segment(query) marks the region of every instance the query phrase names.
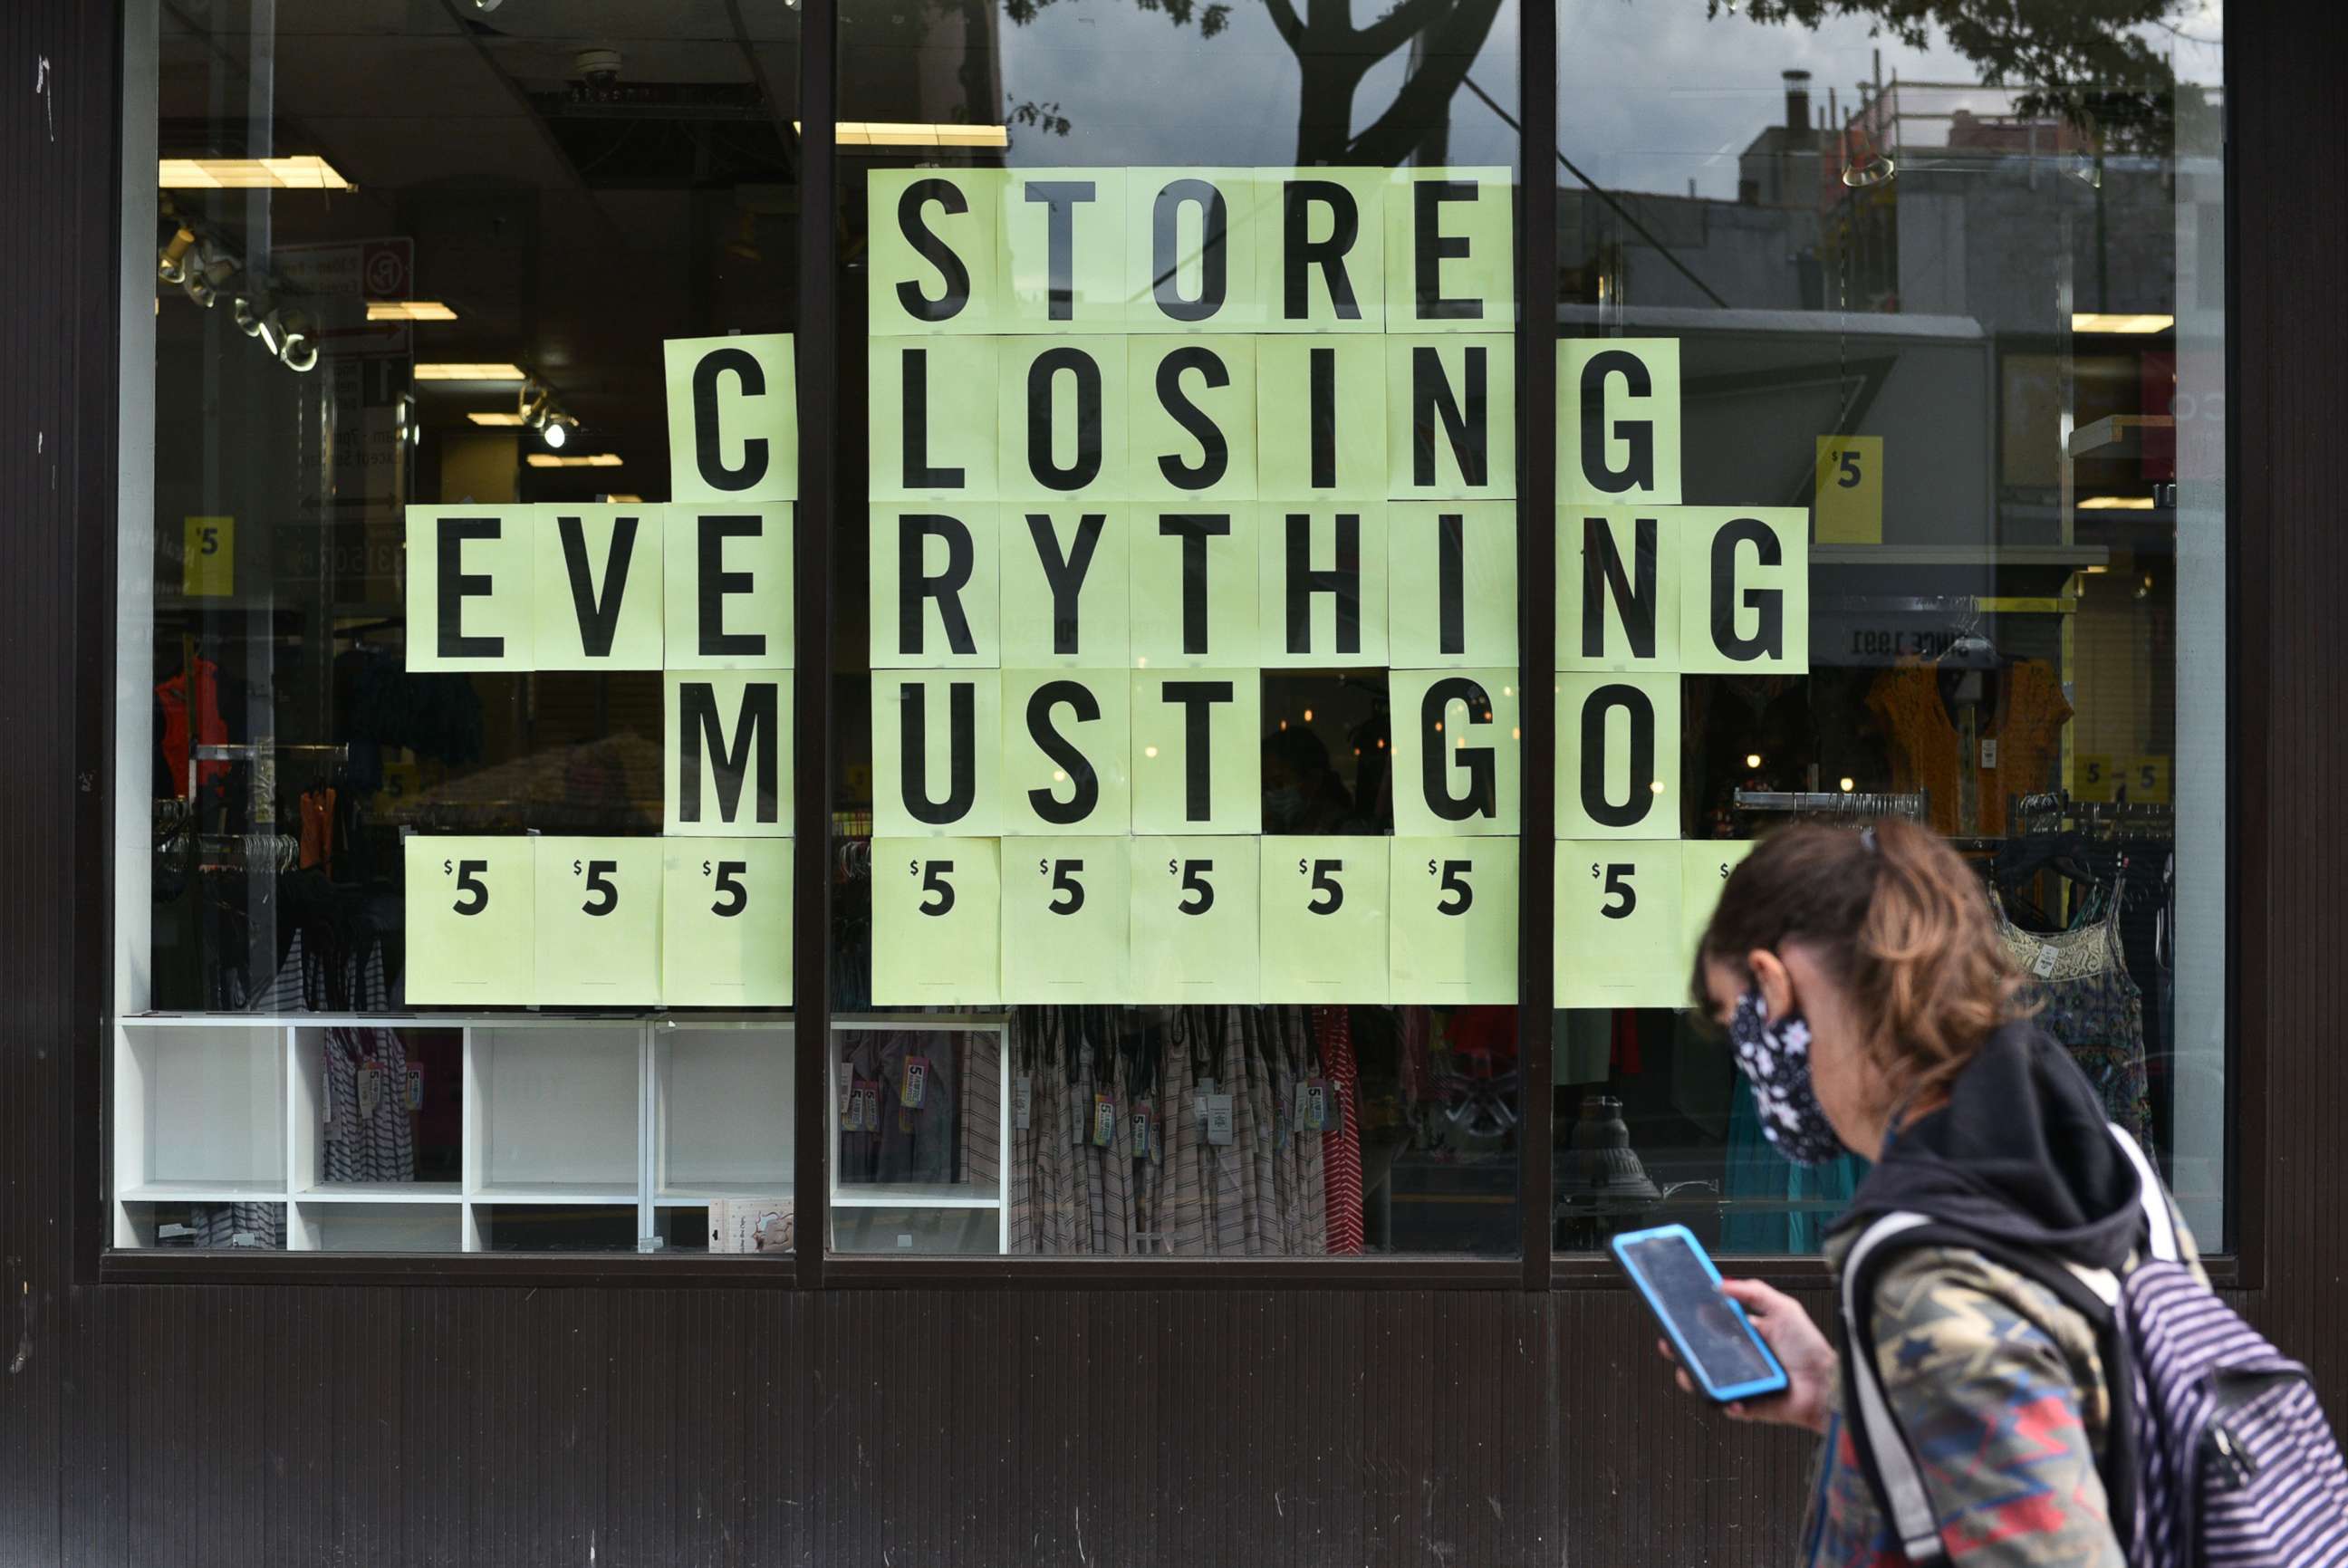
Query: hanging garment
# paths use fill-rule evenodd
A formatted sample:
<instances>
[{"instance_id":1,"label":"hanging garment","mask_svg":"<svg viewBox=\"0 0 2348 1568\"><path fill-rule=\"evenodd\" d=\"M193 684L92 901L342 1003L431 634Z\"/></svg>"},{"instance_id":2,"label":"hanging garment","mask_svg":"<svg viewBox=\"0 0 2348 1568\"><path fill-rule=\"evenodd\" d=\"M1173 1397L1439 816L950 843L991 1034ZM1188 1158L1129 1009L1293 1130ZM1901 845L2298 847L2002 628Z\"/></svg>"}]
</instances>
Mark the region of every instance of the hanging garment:
<instances>
[{"instance_id":1,"label":"hanging garment","mask_svg":"<svg viewBox=\"0 0 2348 1568\"><path fill-rule=\"evenodd\" d=\"M2127 967L2118 918L2125 898L2123 883L2115 885L2088 923L2075 930L2047 934L2029 932L2013 923L1993 889L1992 894L2008 957L2026 983L2023 999L2039 1008L2035 1022L2064 1045L2096 1088L2110 1119L2128 1132L2150 1155L2154 1152L2141 991Z\"/></svg>"},{"instance_id":2,"label":"hanging garment","mask_svg":"<svg viewBox=\"0 0 2348 1568\"><path fill-rule=\"evenodd\" d=\"M217 667L211 660L194 659L194 693L191 700L187 671L171 676L155 688L163 720L160 744L170 779L173 796L187 796L191 745L217 746L227 744L229 736L219 705ZM199 789L227 774L230 764L222 760L199 761L197 774Z\"/></svg>"},{"instance_id":3,"label":"hanging garment","mask_svg":"<svg viewBox=\"0 0 2348 1568\"><path fill-rule=\"evenodd\" d=\"M1353 1053L1348 1009L1340 1006L1314 1008L1316 1037L1321 1058L1341 1113L1337 1130L1323 1135L1324 1178L1327 1209L1327 1253L1332 1255L1359 1255L1364 1250L1363 1184L1357 1109L1358 1078Z\"/></svg>"},{"instance_id":4,"label":"hanging garment","mask_svg":"<svg viewBox=\"0 0 2348 1568\"><path fill-rule=\"evenodd\" d=\"M409 1092L409 1066L401 1038L396 1031L377 1028L329 1028L323 1042L325 1121L322 1137L323 1180L327 1182L407 1182L416 1180L414 1116Z\"/></svg>"},{"instance_id":5,"label":"hanging garment","mask_svg":"<svg viewBox=\"0 0 2348 1568\"><path fill-rule=\"evenodd\" d=\"M1797 1166L1779 1154L1763 1133L1755 1096L1740 1082L1731 1109L1723 1194L1741 1202L1729 1208L1722 1222L1721 1245L1725 1253L1761 1255L1812 1255L1823 1250L1826 1234L1854 1194L1868 1168L1865 1162L1849 1154L1818 1166ZM1824 1212L1811 1206L1820 1202L1836 1205Z\"/></svg>"},{"instance_id":6,"label":"hanging garment","mask_svg":"<svg viewBox=\"0 0 2348 1568\"><path fill-rule=\"evenodd\" d=\"M2006 797L2035 793L2050 786L2062 728L2073 713L2054 666L2042 660L2022 660L1998 672L1996 699L1965 733L1942 697L1940 667L1928 664L1905 664L1879 675L1869 691L1868 706L1890 738L1895 790L1929 792L1931 824L1941 834L2002 836L2006 830Z\"/></svg>"}]
</instances>

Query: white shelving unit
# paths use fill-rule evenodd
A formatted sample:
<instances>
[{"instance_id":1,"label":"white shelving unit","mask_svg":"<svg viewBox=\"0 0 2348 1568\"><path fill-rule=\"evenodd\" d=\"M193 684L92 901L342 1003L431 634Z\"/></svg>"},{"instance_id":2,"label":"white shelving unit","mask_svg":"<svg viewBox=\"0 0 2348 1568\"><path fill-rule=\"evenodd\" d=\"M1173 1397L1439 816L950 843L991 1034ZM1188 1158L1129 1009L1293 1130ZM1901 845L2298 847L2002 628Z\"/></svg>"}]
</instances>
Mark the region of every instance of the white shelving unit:
<instances>
[{"instance_id":1,"label":"white shelving unit","mask_svg":"<svg viewBox=\"0 0 2348 1568\"><path fill-rule=\"evenodd\" d=\"M556 1017L520 1015L312 1016L265 1021L231 1015L136 1016L115 1025L112 1218L117 1246L156 1246L158 1214L184 1205L283 1204L283 1246L291 1251L479 1251L489 1249L499 1207L594 1212L630 1210L638 1249L657 1250L675 1211L705 1208L717 1200L793 1195L796 1035L788 1016ZM462 1032L461 1173L458 1181L338 1182L325 1181L324 1031L336 1027ZM835 1019L836 1035L875 1030L993 1035L1000 1092L997 1179L988 1186L841 1183L833 1160L829 1208L939 1218L992 1213L994 1245L1007 1248L1010 1085L1004 1018L868 1015ZM839 1147L836 1093L826 1119L834 1150Z\"/></svg>"}]
</instances>

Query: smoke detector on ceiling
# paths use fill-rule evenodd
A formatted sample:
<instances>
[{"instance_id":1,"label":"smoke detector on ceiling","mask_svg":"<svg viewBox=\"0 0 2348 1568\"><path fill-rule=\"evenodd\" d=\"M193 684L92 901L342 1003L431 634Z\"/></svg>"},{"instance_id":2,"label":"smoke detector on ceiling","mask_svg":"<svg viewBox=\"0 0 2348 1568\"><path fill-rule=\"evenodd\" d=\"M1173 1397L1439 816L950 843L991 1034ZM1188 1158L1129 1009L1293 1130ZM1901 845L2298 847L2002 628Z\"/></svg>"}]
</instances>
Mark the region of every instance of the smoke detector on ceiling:
<instances>
[{"instance_id":1,"label":"smoke detector on ceiling","mask_svg":"<svg viewBox=\"0 0 2348 1568\"><path fill-rule=\"evenodd\" d=\"M619 50L608 48L594 48L579 51L574 57L574 68L578 75L591 86L607 88L619 82L623 61Z\"/></svg>"}]
</instances>

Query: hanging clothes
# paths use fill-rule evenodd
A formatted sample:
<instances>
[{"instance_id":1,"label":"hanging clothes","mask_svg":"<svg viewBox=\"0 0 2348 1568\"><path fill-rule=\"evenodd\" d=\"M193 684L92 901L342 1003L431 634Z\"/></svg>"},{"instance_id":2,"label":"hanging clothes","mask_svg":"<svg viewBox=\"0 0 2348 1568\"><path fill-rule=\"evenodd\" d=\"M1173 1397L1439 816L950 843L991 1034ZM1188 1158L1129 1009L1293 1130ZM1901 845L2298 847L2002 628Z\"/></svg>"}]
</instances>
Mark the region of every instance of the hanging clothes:
<instances>
[{"instance_id":1,"label":"hanging clothes","mask_svg":"<svg viewBox=\"0 0 2348 1568\"><path fill-rule=\"evenodd\" d=\"M191 745L219 746L228 743L228 730L220 708L218 670L212 660L193 659L194 688L191 698L188 674L185 670L159 684L155 690L162 718L160 745L171 783L172 795L184 799L187 794ZM214 759L197 763L198 789L225 776L231 764Z\"/></svg>"},{"instance_id":2,"label":"hanging clothes","mask_svg":"<svg viewBox=\"0 0 2348 1568\"><path fill-rule=\"evenodd\" d=\"M2013 922L1994 889L1992 894L2008 957L2026 983L2023 1000L2038 1007L2037 1022L2065 1046L2096 1088L2108 1117L2154 1154L2142 994L2127 965L2118 917L2126 896L2124 882L2101 893L2085 923L2073 930L2044 934L2026 931Z\"/></svg>"},{"instance_id":3,"label":"hanging clothes","mask_svg":"<svg viewBox=\"0 0 2348 1568\"><path fill-rule=\"evenodd\" d=\"M1314 1008L1315 1035L1322 1063L1339 1108L1339 1126L1324 1137L1324 1175L1327 1212L1327 1251L1330 1255L1359 1255L1364 1250L1363 1182L1357 1105L1358 1078L1352 1047L1349 1010L1342 1006Z\"/></svg>"},{"instance_id":4,"label":"hanging clothes","mask_svg":"<svg viewBox=\"0 0 2348 1568\"><path fill-rule=\"evenodd\" d=\"M1890 739L1894 789L1929 792L1931 824L1942 835L2004 835L2007 797L2031 794L2048 788L2059 751L2061 728L2074 712L2054 666L2043 660L2021 660L1997 672L1995 700L1952 715L1941 689L1942 670L1935 665L1910 663L1883 672L1869 689L1868 707Z\"/></svg>"}]
</instances>

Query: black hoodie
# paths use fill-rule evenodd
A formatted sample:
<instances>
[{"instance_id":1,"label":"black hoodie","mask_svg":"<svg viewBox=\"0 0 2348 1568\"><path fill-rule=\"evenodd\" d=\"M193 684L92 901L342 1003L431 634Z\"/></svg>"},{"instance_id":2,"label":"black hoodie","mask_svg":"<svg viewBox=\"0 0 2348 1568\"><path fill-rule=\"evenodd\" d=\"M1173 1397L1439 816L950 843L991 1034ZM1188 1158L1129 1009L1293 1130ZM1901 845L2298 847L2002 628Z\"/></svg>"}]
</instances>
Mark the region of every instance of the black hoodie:
<instances>
[{"instance_id":1,"label":"black hoodie","mask_svg":"<svg viewBox=\"0 0 2348 1568\"><path fill-rule=\"evenodd\" d=\"M2139 1238L2141 1185L2133 1163L2114 1140L2097 1095L2063 1047L2035 1026L2021 1021L1998 1029L1955 1080L1947 1104L1900 1130L1861 1184L1837 1232L1852 1231L1887 1212L1905 1210L2059 1256L2090 1268L2120 1269Z\"/></svg>"}]
</instances>

